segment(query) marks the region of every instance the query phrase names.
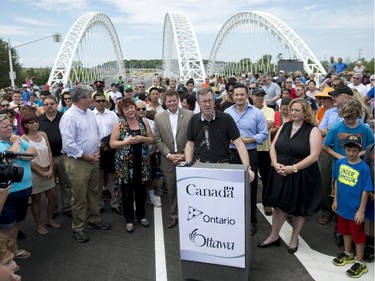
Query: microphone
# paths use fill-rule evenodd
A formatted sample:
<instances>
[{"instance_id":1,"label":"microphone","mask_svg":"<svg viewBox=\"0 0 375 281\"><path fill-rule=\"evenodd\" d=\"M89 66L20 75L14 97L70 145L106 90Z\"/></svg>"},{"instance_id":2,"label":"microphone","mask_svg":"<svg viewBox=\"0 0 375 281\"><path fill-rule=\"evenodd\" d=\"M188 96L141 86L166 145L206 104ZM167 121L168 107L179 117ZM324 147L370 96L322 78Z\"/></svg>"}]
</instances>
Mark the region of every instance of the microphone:
<instances>
[{"instance_id":1,"label":"microphone","mask_svg":"<svg viewBox=\"0 0 375 281\"><path fill-rule=\"evenodd\" d=\"M33 154L21 153L16 153L12 151L2 151L4 152L0 152L0 160L1 158L16 159L16 158L21 156L28 157L34 157L34 155Z\"/></svg>"},{"instance_id":2,"label":"microphone","mask_svg":"<svg viewBox=\"0 0 375 281\"><path fill-rule=\"evenodd\" d=\"M205 136L205 142L207 146L207 150L210 150L210 143L209 134L209 130L208 126L204 126L203 128Z\"/></svg>"}]
</instances>

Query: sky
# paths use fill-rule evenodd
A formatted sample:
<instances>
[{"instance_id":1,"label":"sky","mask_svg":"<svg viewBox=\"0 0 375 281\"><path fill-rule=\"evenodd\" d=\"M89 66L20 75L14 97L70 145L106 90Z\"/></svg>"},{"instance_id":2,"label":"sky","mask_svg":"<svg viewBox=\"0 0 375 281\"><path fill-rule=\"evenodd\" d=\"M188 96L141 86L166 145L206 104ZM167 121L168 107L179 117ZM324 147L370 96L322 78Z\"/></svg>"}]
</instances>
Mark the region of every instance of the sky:
<instances>
[{"instance_id":1,"label":"sky","mask_svg":"<svg viewBox=\"0 0 375 281\"><path fill-rule=\"evenodd\" d=\"M103 12L112 20L118 35L124 59L162 59L162 43L164 20L167 12L182 12L186 13L194 29L203 59L208 59L214 42L221 28L228 19L239 12L254 11L261 11L269 13L279 18L296 32L310 48L319 60L328 60L330 56L341 57L345 60L356 61L360 55L368 60L374 57L374 0L317 0L311 1L295 0L174 0L32 0L1 0L0 37L15 46L56 33L61 33L64 39L76 20L85 12ZM44 40L16 48L19 55L19 60L23 67L52 67L62 43L53 43L52 37Z\"/></svg>"}]
</instances>

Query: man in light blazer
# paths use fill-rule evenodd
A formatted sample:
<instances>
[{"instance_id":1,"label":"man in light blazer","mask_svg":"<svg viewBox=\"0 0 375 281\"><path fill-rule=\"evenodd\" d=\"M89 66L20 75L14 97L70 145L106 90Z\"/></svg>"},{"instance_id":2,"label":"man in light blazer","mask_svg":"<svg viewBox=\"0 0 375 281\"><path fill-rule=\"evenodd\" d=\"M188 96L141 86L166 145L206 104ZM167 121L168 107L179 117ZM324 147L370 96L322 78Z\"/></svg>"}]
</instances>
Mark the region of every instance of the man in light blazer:
<instances>
[{"instance_id":1,"label":"man in light blazer","mask_svg":"<svg viewBox=\"0 0 375 281\"><path fill-rule=\"evenodd\" d=\"M178 220L177 205L177 195L176 172L176 165L185 159L183 151L187 141L187 137L186 135L189 122L194 113L191 111L179 108L179 102L178 93L173 90L168 90L165 94L165 103L167 110L156 115L155 120L154 135L155 141L161 153L161 162L160 167L162 171L168 191L170 206L170 220L167 228L172 228L177 225Z\"/></svg>"}]
</instances>

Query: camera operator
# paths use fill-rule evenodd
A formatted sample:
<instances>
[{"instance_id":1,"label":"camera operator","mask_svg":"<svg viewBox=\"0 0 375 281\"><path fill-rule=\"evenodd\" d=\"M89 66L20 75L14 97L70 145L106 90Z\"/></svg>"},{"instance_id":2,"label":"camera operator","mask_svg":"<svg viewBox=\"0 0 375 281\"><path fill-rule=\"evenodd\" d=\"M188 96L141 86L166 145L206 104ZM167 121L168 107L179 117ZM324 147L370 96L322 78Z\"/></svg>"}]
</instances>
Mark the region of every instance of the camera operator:
<instances>
[{"instance_id":1,"label":"camera operator","mask_svg":"<svg viewBox=\"0 0 375 281\"><path fill-rule=\"evenodd\" d=\"M31 193L32 185L30 161L36 156L36 150L30 146L27 142L21 139L16 135L12 135L12 125L7 114L0 114L0 152L8 151L16 153L25 153L33 155L33 157L22 156L18 157L14 164L23 168L24 172L23 177L21 182L16 182L12 183L9 193L0 216L0 233L2 233L12 240L16 241L19 228L19 222L25 219L28 206L28 199ZM22 250L17 250L14 257L21 258L26 258L30 256L29 252ZM7 179L1 179L0 182L6 180L7 182Z\"/></svg>"}]
</instances>

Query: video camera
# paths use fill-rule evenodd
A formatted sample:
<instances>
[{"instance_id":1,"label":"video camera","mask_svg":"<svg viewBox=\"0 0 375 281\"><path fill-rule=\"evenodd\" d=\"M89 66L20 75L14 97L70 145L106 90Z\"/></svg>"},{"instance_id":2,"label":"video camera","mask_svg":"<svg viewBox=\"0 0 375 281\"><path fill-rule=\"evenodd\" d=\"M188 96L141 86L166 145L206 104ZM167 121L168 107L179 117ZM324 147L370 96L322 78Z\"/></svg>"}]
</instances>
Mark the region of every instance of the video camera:
<instances>
[{"instance_id":1,"label":"video camera","mask_svg":"<svg viewBox=\"0 0 375 281\"><path fill-rule=\"evenodd\" d=\"M15 153L11 151L2 151L4 152L0 152L0 188L5 188L14 182L21 182L23 178L24 171L23 167L15 166L14 167L11 163L12 160L18 158L16 157L23 156L31 157L34 155L30 154L20 153Z\"/></svg>"}]
</instances>

